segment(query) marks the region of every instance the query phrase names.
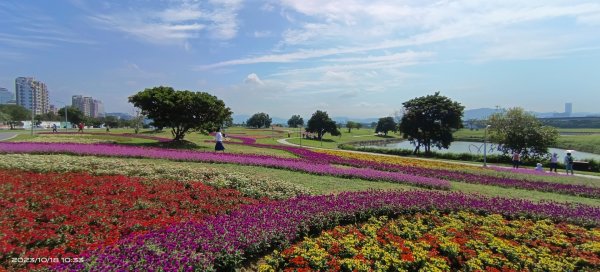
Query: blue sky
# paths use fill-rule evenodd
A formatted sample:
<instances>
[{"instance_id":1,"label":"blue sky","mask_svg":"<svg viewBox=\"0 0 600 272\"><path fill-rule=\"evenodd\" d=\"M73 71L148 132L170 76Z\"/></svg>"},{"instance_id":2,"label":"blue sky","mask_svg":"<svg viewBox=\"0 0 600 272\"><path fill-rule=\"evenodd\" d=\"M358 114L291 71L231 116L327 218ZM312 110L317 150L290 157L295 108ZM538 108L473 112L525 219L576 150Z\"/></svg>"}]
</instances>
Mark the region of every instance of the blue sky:
<instances>
[{"instance_id":1,"label":"blue sky","mask_svg":"<svg viewBox=\"0 0 600 272\"><path fill-rule=\"evenodd\" d=\"M534 111L562 111L566 102L572 102L576 112L600 112L600 2L571 0L433 1L348 0L214 1L0 1L0 86L14 91L14 79L19 76L33 76L49 85L51 104L69 103L73 94L90 95L104 101L106 112L133 112L127 97L145 88L164 85L183 90L206 91L222 99L237 115L261 112L284 118L296 113L307 117L317 109L329 111L330 116L369 117L387 116L400 109L403 101L438 91L465 105L468 109L484 107L522 107Z\"/></svg>"}]
</instances>

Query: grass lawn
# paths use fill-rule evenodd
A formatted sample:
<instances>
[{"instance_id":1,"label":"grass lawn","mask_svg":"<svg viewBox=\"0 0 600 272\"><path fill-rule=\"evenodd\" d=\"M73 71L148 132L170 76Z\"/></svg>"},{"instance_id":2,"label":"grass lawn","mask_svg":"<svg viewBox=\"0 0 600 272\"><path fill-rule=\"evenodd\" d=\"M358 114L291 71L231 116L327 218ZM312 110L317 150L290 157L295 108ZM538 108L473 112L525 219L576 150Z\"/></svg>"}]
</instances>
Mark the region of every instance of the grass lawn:
<instances>
[{"instance_id":1,"label":"grass lawn","mask_svg":"<svg viewBox=\"0 0 600 272\"><path fill-rule=\"evenodd\" d=\"M556 146L560 148L566 149L570 149L582 151L590 153L600 154L600 134L590 135L563 135L559 137L558 142Z\"/></svg>"},{"instance_id":2,"label":"grass lawn","mask_svg":"<svg viewBox=\"0 0 600 272\"><path fill-rule=\"evenodd\" d=\"M333 149L337 149L338 145L345 143L361 141L369 141L390 139L395 138L399 138L399 135L391 133L392 132L388 133L388 136L376 136L372 129L363 128L359 130L354 129L349 134L346 128L341 130L342 134L341 136L332 136L329 134L325 134L322 141L318 140L306 139L300 139L298 134L291 136L294 137L286 141L295 144L300 144L304 146L320 147Z\"/></svg>"}]
</instances>

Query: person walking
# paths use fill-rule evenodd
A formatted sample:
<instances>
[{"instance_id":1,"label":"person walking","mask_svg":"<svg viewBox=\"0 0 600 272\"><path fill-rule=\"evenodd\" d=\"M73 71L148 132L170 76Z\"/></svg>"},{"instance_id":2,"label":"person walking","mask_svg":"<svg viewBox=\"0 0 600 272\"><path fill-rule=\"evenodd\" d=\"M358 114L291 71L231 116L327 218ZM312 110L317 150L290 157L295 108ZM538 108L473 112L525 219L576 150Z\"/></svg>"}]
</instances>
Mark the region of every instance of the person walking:
<instances>
[{"instance_id":1,"label":"person walking","mask_svg":"<svg viewBox=\"0 0 600 272\"><path fill-rule=\"evenodd\" d=\"M520 154L517 152L513 152L512 158L513 168L514 168L518 169L520 164Z\"/></svg>"},{"instance_id":2,"label":"person walking","mask_svg":"<svg viewBox=\"0 0 600 272\"><path fill-rule=\"evenodd\" d=\"M568 176L570 170L572 176L573 174L574 176L573 167L574 159L571 153L567 153L567 154L565 157L564 162L567 174Z\"/></svg>"},{"instance_id":3,"label":"person walking","mask_svg":"<svg viewBox=\"0 0 600 272\"><path fill-rule=\"evenodd\" d=\"M79 132L83 133L84 125L81 121L78 125L78 132Z\"/></svg>"},{"instance_id":4,"label":"person walking","mask_svg":"<svg viewBox=\"0 0 600 272\"><path fill-rule=\"evenodd\" d=\"M225 148L222 142L223 142L224 137L222 133L221 132L220 128L218 128L216 133L215 136L215 142L216 140L215 148L215 152L219 151L223 151L224 153Z\"/></svg>"},{"instance_id":5,"label":"person walking","mask_svg":"<svg viewBox=\"0 0 600 272\"><path fill-rule=\"evenodd\" d=\"M554 168L554 172L557 173L558 159L558 154L554 152L550 160L550 171L551 173Z\"/></svg>"},{"instance_id":6,"label":"person walking","mask_svg":"<svg viewBox=\"0 0 600 272\"><path fill-rule=\"evenodd\" d=\"M54 124L52 126L52 132L54 133L59 132L57 130L57 126L58 125Z\"/></svg>"}]
</instances>

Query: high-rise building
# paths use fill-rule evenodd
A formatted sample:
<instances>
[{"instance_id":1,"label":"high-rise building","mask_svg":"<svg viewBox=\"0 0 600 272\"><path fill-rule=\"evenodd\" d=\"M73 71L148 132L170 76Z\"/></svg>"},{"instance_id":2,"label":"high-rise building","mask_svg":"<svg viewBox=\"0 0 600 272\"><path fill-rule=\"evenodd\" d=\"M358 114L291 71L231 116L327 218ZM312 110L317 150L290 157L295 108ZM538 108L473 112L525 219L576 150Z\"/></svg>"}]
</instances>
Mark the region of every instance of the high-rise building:
<instances>
[{"instance_id":1,"label":"high-rise building","mask_svg":"<svg viewBox=\"0 0 600 272\"><path fill-rule=\"evenodd\" d=\"M95 99L94 99L92 104L91 111L91 116L95 118L102 117L104 117L104 109L102 101Z\"/></svg>"},{"instance_id":2,"label":"high-rise building","mask_svg":"<svg viewBox=\"0 0 600 272\"><path fill-rule=\"evenodd\" d=\"M567 117L571 116L572 112L572 103L568 102L569 103L565 103L565 114Z\"/></svg>"},{"instance_id":3,"label":"high-rise building","mask_svg":"<svg viewBox=\"0 0 600 272\"><path fill-rule=\"evenodd\" d=\"M51 104L49 106L49 112L51 112L55 114L58 114L58 109L55 105Z\"/></svg>"},{"instance_id":4,"label":"high-rise building","mask_svg":"<svg viewBox=\"0 0 600 272\"><path fill-rule=\"evenodd\" d=\"M78 108L85 116L97 118L98 117L104 116L104 109L101 101L94 99L90 97L79 95L73 95L72 98L72 106Z\"/></svg>"},{"instance_id":5,"label":"high-rise building","mask_svg":"<svg viewBox=\"0 0 600 272\"><path fill-rule=\"evenodd\" d=\"M48 112L49 107L48 90L46 84L40 81L34 80L34 77L19 77L15 79L16 101L17 104L26 108L30 110L33 110L35 114L43 114Z\"/></svg>"},{"instance_id":6,"label":"high-rise building","mask_svg":"<svg viewBox=\"0 0 600 272\"><path fill-rule=\"evenodd\" d=\"M15 99L14 96L14 94L7 89L5 88L1 88L0 86L0 104L8 104Z\"/></svg>"}]
</instances>

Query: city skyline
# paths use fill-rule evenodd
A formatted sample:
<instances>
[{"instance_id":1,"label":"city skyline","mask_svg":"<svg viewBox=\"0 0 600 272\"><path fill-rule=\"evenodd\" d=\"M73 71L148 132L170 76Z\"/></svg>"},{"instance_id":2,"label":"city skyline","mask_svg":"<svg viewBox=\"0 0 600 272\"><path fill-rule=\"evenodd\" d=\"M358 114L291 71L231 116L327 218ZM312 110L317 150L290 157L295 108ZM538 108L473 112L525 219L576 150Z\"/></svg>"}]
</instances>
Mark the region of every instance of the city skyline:
<instances>
[{"instance_id":1,"label":"city skyline","mask_svg":"<svg viewBox=\"0 0 600 272\"><path fill-rule=\"evenodd\" d=\"M331 116L366 117L387 116L400 109L402 102L437 91L469 108L519 107L538 112L561 112L566 102L573 103L573 112L599 112L596 101L600 101L600 78L595 75L600 68L600 37L596 34L600 23L600 4L593 1L488 1L484 3L469 1L326 1L194 1L126 2L115 1L93 2L71 0L48 3L32 1L3 1L0 6L0 86L12 91L16 77L33 77L47 84L50 94L50 103L60 108L76 94L98 98L103 101L106 112L133 112L126 98L146 88L162 85L181 90L206 91L220 98L238 115L250 115L259 111L283 118L296 114L307 116L318 109L327 111Z\"/></svg>"}]
</instances>

